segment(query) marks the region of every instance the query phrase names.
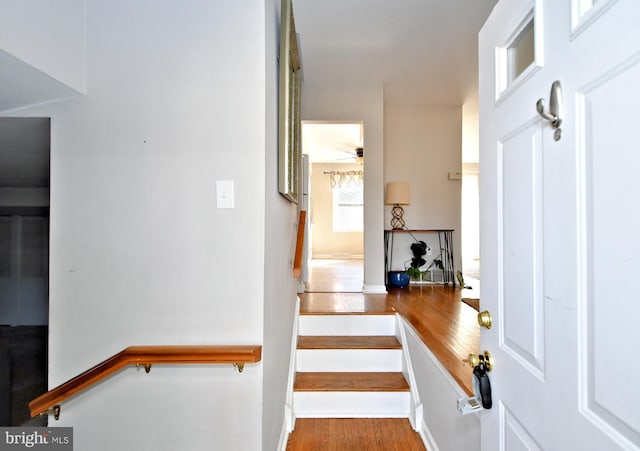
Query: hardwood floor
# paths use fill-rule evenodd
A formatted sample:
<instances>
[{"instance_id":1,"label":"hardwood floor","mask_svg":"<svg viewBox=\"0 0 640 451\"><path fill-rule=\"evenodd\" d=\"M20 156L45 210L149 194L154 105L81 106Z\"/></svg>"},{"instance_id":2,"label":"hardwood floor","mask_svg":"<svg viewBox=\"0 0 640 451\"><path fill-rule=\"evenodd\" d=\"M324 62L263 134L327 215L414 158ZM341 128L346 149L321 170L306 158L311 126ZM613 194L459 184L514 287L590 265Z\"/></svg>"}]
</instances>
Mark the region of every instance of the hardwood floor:
<instances>
[{"instance_id":1,"label":"hardwood floor","mask_svg":"<svg viewBox=\"0 0 640 451\"><path fill-rule=\"evenodd\" d=\"M304 293L301 297L301 303L300 314L377 314L384 313L394 315L395 311L392 306L388 301L386 294L363 295L363 293Z\"/></svg>"},{"instance_id":2,"label":"hardwood floor","mask_svg":"<svg viewBox=\"0 0 640 451\"><path fill-rule=\"evenodd\" d=\"M320 266L320 272L316 272L318 266L310 268L310 280L306 292L301 295L300 315L329 314L400 314L412 327L452 376L469 395L473 394L472 369L461 361L471 352L480 352L479 345L480 332L476 317L478 311L462 301L462 298L478 298L479 290L439 285L412 285L404 289L390 288L388 294L365 294L361 292L362 279L349 273L349 267L343 268L336 264ZM308 419L298 419L287 445L287 451L310 450L425 450L423 443L406 419ZM302 343L304 347L334 346L334 343L324 343L325 337L319 341L307 336L308 343ZM325 375L311 374L319 380L314 382L322 386L326 381L321 380Z\"/></svg>"},{"instance_id":3,"label":"hardwood floor","mask_svg":"<svg viewBox=\"0 0 640 451\"><path fill-rule=\"evenodd\" d=\"M328 419L296 419L295 429L290 435L286 450L291 451L420 451L426 450L419 436L411 427L407 419L394 419L390 418L378 419L342 419L330 418Z\"/></svg>"},{"instance_id":4,"label":"hardwood floor","mask_svg":"<svg viewBox=\"0 0 640 451\"><path fill-rule=\"evenodd\" d=\"M398 312L404 319L408 321L423 341L468 395L473 396L472 369L462 361L467 358L468 353L480 353L480 330L477 320L477 311L465 303L461 301L462 297L468 297L469 290L438 285L411 287L391 290L387 296L394 310Z\"/></svg>"},{"instance_id":5,"label":"hardwood floor","mask_svg":"<svg viewBox=\"0 0 640 451\"><path fill-rule=\"evenodd\" d=\"M363 285L363 259L314 259L310 261L309 270L309 279L306 285L305 292L361 292Z\"/></svg>"}]
</instances>

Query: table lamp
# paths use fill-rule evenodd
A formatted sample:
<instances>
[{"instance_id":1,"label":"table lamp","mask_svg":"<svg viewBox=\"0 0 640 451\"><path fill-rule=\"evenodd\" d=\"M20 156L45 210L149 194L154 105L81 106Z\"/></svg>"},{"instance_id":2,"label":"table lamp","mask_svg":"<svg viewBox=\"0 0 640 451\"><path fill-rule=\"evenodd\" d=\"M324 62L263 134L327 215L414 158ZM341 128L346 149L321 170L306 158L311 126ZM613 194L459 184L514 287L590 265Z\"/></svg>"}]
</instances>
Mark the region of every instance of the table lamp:
<instances>
[{"instance_id":1,"label":"table lamp","mask_svg":"<svg viewBox=\"0 0 640 451\"><path fill-rule=\"evenodd\" d=\"M403 219L404 210L401 205L409 205L409 186L407 182L390 182L386 184L385 203L387 205L393 205L391 212L392 216L391 223L392 230L400 230L405 228L405 223Z\"/></svg>"}]
</instances>

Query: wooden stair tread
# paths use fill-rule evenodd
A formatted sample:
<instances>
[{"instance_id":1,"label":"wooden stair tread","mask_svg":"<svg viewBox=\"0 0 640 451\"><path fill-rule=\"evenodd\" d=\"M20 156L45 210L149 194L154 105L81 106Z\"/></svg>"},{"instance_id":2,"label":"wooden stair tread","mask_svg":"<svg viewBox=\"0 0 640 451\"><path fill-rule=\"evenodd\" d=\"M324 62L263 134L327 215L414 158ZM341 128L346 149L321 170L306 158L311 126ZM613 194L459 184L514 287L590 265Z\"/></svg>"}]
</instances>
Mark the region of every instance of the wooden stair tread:
<instances>
[{"instance_id":1,"label":"wooden stair tread","mask_svg":"<svg viewBox=\"0 0 640 451\"><path fill-rule=\"evenodd\" d=\"M295 428L289 436L286 451L340 450L399 451L427 451L418 433L414 431L407 418L296 418Z\"/></svg>"},{"instance_id":2,"label":"wooden stair tread","mask_svg":"<svg viewBox=\"0 0 640 451\"><path fill-rule=\"evenodd\" d=\"M409 391L409 386L402 372L297 372L294 384L294 391L323 391L346 392L368 392L372 391L383 392L404 392Z\"/></svg>"},{"instance_id":3,"label":"wooden stair tread","mask_svg":"<svg viewBox=\"0 0 640 451\"><path fill-rule=\"evenodd\" d=\"M333 316L337 315L342 316L395 316L396 312L394 311L347 311L349 310L341 311L325 311L321 310L311 311L302 311L301 309L300 314L302 316Z\"/></svg>"},{"instance_id":4,"label":"wooden stair tread","mask_svg":"<svg viewBox=\"0 0 640 451\"><path fill-rule=\"evenodd\" d=\"M299 336L297 348L300 349L365 349L401 349L401 345L395 336Z\"/></svg>"}]
</instances>

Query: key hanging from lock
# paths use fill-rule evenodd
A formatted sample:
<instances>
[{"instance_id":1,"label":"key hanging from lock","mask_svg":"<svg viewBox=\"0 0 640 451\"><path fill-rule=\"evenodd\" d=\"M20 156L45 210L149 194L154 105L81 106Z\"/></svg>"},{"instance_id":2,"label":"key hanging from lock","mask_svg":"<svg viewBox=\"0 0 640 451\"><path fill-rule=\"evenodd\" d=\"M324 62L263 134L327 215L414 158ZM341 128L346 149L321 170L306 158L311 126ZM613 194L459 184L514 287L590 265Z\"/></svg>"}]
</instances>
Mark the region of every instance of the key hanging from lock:
<instances>
[{"instance_id":1,"label":"key hanging from lock","mask_svg":"<svg viewBox=\"0 0 640 451\"><path fill-rule=\"evenodd\" d=\"M474 367L473 373L477 380L481 399L482 405L484 409L491 409L492 405L492 399L491 386L486 367L484 360L482 360L481 363Z\"/></svg>"}]
</instances>

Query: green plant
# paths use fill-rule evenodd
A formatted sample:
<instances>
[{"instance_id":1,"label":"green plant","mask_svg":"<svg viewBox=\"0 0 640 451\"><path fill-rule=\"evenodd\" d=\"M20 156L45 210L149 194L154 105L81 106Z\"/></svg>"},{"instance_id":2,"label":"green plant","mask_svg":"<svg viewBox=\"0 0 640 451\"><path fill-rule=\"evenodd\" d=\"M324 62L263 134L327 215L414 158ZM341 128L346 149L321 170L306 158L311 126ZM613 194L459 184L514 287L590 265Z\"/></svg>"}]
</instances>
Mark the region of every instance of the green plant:
<instances>
[{"instance_id":1,"label":"green plant","mask_svg":"<svg viewBox=\"0 0 640 451\"><path fill-rule=\"evenodd\" d=\"M419 268L417 267L409 266L411 267L406 268L406 270L410 277L415 280L415 279L419 279L421 275L421 272Z\"/></svg>"}]
</instances>

